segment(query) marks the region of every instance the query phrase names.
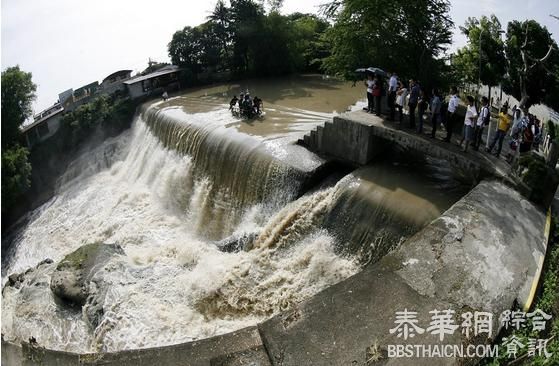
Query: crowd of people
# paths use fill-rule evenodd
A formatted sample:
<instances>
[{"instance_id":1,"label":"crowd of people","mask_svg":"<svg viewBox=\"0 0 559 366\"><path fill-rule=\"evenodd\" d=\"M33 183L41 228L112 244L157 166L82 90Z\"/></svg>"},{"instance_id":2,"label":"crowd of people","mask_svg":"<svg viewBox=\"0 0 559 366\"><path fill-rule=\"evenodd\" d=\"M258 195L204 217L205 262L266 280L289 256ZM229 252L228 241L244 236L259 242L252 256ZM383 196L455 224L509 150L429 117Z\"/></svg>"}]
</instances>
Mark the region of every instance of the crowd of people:
<instances>
[{"instance_id":1,"label":"crowd of people","mask_svg":"<svg viewBox=\"0 0 559 366\"><path fill-rule=\"evenodd\" d=\"M229 104L229 108L233 113L246 118L252 118L256 116L260 116L262 114L263 102L261 99L256 96L253 98L250 97L250 92L240 94L239 99L235 94Z\"/></svg>"},{"instance_id":2,"label":"crowd of people","mask_svg":"<svg viewBox=\"0 0 559 366\"><path fill-rule=\"evenodd\" d=\"M475 98L469 95L465 97L464 104L466 108L464 116L458 112L462 103L457 87L452 87L449 94L445 97L436 87L429 92L416 80L412 79L407 83L397 77L397 73L391 73L387 83L383 80L383 76L370 73L365 81L367 93L367 107L363 109L368 112L381 116L383 95L387 97L388 115L388 120L394 121L397 110L400 125L404 124L404 117L407 113L408 127L420 134L424 133L424 121L429 119L431 125L430 138L436 138L438 129L441 125L446 131L443 141L450 143L454 132L460 125L462 132L458 145L466 152L471 148L477 151L482 147L482 137L487 130L488 140L484 151L500 157L505 139L510 131L510 151L506 157L510 162L516 151L522 153L538 148L542 138L542 130L541 123L534 115L524 112L515 106L509 114L508 102L498 108L497 124L495 130L488 131L491 119L491 104L488 98L484 96L476 103Z\"/></svg>"}]
</instances>

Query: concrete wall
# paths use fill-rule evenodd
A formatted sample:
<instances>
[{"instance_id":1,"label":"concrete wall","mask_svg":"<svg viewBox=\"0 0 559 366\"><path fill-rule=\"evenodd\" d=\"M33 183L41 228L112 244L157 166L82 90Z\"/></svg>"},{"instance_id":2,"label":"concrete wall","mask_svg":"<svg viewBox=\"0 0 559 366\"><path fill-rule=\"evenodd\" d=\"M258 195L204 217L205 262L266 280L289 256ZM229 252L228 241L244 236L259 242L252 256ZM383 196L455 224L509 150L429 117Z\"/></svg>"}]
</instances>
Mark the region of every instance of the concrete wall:
<instances>
[{"instance_id":1,"label":"concrete wall","mask_svg":"<svg viewBox=\"0 0 559 366\"><path fill-rule=\"evenodd\" d=\"M395 326L395 312L406 309L417 311L421 327L427 327L431 310L484 311L494 313L492 337L467 339L458 331L446 337L444 344L480 344L493 341L499 328L498 315L513 306L514 301L529 307L546 249L546 215L514 190L496 181L484 181L442 215L395 250L357 274L325 290L288 312L280 314L261 324L224 335L190 343L147 349L81 355L47 350L24 343L21 347L2 342L2 365L157 365L228 366L236 365L273 366L404 365L462 365L464 360L452 358L421 358L417 359L385 358L388 344L439 344L438 337L428 334L419 335L407 342L388 331ZM374 348L383 358L378 362L366 362Z\"/></svg>"},{"instance_id":2,"label":"concrete wall","mask_svg":"<svg viewBox=\"0 0 559 366\"><path fill-rule=\"evenodd\" d=\"M259 325L261 333L273 364L277 366L320 365L462 365L464 360L449 358L386 358L387 346L391 344L440 344L438 337L426 333L405 341L388 331L395 326L395 312L406 309L418 312L419 325L426 329L430 321L429 311L450 309L459 314L464 311L486 311L492 313L494 331L490 339L466 339L459 330L444 340L444 344L483 344L494 339L499 328L498 316L503 311L511 308L516 299L522 305L530 300L530 292L539 275L539 269L546 247L544 231L546 220L545 215L513 190L498 182L482 182L438 219L404 243L396 250L354 276L325 290L288 313L279 315ZM383 358L378 362L367 363L368 348L376 345ZM462 319L457 315L457 324Z\"/></svg>"},{"instance_id":3,"label":"concrete wall","mask_svg":"<svg viewBox=\"0 0 559 366\"><path fill-rule=\"evenodd\" d=\"M127 84L126 87L131 98L134 99L141 97L145 94L143 90L142 83L138 82L139 83Z\"/></svg>"},{"instance_id":4,"label":"concrete wall","mask_svg":"<svg viewBox=\"0 0 559 366\"><path fill-rule=\"evenodd\" d=\"M370 162L379 154L386 151L386 147L392 144L396 144L405 149L447 161L455 169L474 181L479 181L486 176L504 177L508 175L509 170L505 162L487 154L482 154L463 153L459 147L448 143L418 135L409 131L398 129L394 123L388 123L379 117L359 111L339 115L333 118L333 122L328 122L307 134L299 143L305 146L310 150L334 159L360 165L364 165Z\"/></svg>"},{"instance_id":5,"label":"concrete wall","mask_svg":"<svg viewBox=\"0 0 559 366\"><path fill-rule=\"evenodd\" d=\"M347 119L335 117L333 122L327 122L308 135L304 137L304 145L308 146L310 150L335 158L355 164L362 165L366 164L372 160L375 156L383 150L384 146L383 141L376 138L369 125L354 122Z\"/></svg>"},{"instance_id":6,"label":"concrete wall","mask_svg":"<svg viewBox=\"0 0 559 366\"><path fill-rule=\"evenodd\" d=\"M62 113L58 113L30 129L25 132L25 137L27 145L30 148L38 142L43 141L54 135L60 127L62 118L63 117ZM43 131L48 128L48 132L42 134L40 128Z\"/></svg>"}]
</instances>

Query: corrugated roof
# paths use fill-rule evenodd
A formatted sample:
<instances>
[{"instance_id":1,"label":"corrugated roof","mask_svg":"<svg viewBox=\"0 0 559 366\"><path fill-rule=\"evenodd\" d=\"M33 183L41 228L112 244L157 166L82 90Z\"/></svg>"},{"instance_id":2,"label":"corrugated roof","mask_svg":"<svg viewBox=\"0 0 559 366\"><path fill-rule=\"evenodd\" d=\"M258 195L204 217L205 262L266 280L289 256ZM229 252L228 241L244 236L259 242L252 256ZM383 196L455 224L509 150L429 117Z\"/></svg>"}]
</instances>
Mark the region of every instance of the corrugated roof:
<instances>
[{"instance_id":1,"label":"corrugated roof","mask_svg":"<svg viewBox=\"0 0 559 366\"><path fill-rule=\"evenodd\" d=\"M180 70L180 68L178 67L174 67L176 68L157 71L146 75L137 77L126 81L124 81L124 84L130 85L135 83L154 78L160 76L168 74L174 73Z\"/></svg>"}]
</instances>

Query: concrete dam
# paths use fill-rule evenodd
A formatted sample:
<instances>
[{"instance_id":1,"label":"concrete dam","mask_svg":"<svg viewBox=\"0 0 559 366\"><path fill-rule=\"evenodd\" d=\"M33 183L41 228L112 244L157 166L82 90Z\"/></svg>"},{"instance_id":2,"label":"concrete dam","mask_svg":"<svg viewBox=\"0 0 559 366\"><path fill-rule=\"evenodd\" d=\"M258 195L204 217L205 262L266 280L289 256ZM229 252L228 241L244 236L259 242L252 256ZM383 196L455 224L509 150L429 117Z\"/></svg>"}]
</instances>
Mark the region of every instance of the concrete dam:
<instances>
[{"instance_id":1,"label":"concrete dam","mask_svg":"<svg viewBox=\"0 0 559 366\"><path fill-rule=\"evenodd\" d=\"M279 102L267 104L263 120L238 121L227 110L228 94L222 90L206 90L143 105L130 130L76 160L60 180L56 196L28 216L25 224L14 230L2 267L2 365L155 365L350 365L354 364L411 365L458 364L460 359L387 359L385 346L405 342L393 332L396 311L413 308L421 322L429 324L429 311L436 309L483 311L497 314L517 304L530 304L546 249L546 214L502 182L500 172L485 165L476 168L436 153L417 153L413 146L383 137L380 127L355 134L348 129L364 127L358 111L336 117L324 111L309 111ZM332 142L308 149L295 142L331 119L347 121L339 140L356 149L359 136L379 143L368 152L343 155L323 151ZM69 301L68 283L80 283L80 300ZM473 343L457 331L444 341L454 344ZM423 334L414 339L415 343L436 344L439 338ZM371 352L381 355L371 364Z\"/></svg>"}]
</instances>

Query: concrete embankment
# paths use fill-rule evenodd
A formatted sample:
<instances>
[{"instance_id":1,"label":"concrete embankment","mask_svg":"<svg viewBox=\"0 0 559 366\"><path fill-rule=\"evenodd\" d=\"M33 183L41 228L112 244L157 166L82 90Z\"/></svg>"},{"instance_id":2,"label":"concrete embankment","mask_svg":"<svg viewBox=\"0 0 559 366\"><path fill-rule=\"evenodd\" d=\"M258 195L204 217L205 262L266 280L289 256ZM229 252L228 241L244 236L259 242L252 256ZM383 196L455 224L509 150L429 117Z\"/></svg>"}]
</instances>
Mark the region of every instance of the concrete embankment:
<instances>
[{"instance_id":1,"label":"concrete embankment","mask_svg":"<svg viewBox=\"0 0 559 366\"><path fill-rule=\"evenodd\" d=\"M422 136L408 130L401 129L399 125L361 111L357 111L335 116L332 122L327 122L303 138L300 143L313 151L333 159L363 166L385 151L388 145L396 144L402 148L447 161L454 168L469 178L479 181L486 177L505 177L509 170L505 162L490 155L475 152L463 153L458 146Z\"/></svg>"},{"instance_id":2,"label":"concrete embankment","mask_svg":"<svg viewBox=\"0 0 559 366\"><path fill-rule=\"evenodd\" d=\"M359 365L380 356L379 361L371 364L388 365L457 365L462 361L456 358L386 358L388 345L411 344L440 344L439 337L426 332L407 340L389 332L395 327L395 313L404 309L417 312L418 326L428 328L432 310L455 310L458 325L461 313L468 311L492 312L493 316L491 337L467 339L459 330L445 336L444 344L482 344L493 340L500 326L498 320L499 314L517 302L522 305L529 303L547 245L545 238L546 217L544 213L512 189L496 181L484 181L437 219L405 242L396 250L352 277L319 293L290 312L281 314L255 327L216 337L189 343L157 348L82 355L45 350L25 343L20 347L3 342L2 365L88 365L92 364L139 365L276 365Z\"/></svg>"},{"instance_id":3,"label":"concrete embankment","mask_svg":"<svg viewBox=\"0 0 559 366\"><path fill-rule=\"evenodd\" d=\"M424 328L430 324L430 311L449 309L456 311L456 324L460 322L459 314L466 311L484 311L493 313L493 332L491 338L477 339L474 344L482 344L493 339L499 328L498 317L501 312L511 308L515 301L522 305L530 300L530 291L537 278L546 246L544 231L546 219L544 214L514 191L498 182L483 182L444 214L392 252L360 273L322 292L291 313L275 317L260 326L266 347L275 365L335 365L366 364L368 349L376 349L382 356L388 345L409 344L439 344L439 338L426 332L406 341L389 332L395 325L395 312L407 310L417 312L418 324ZM378 364L395 365L458 365L461 361L454 358L384 359ZM467 340L458 330L445 338L444 344L469 344L475 340Z\"/></svg>"}]
</instances>

